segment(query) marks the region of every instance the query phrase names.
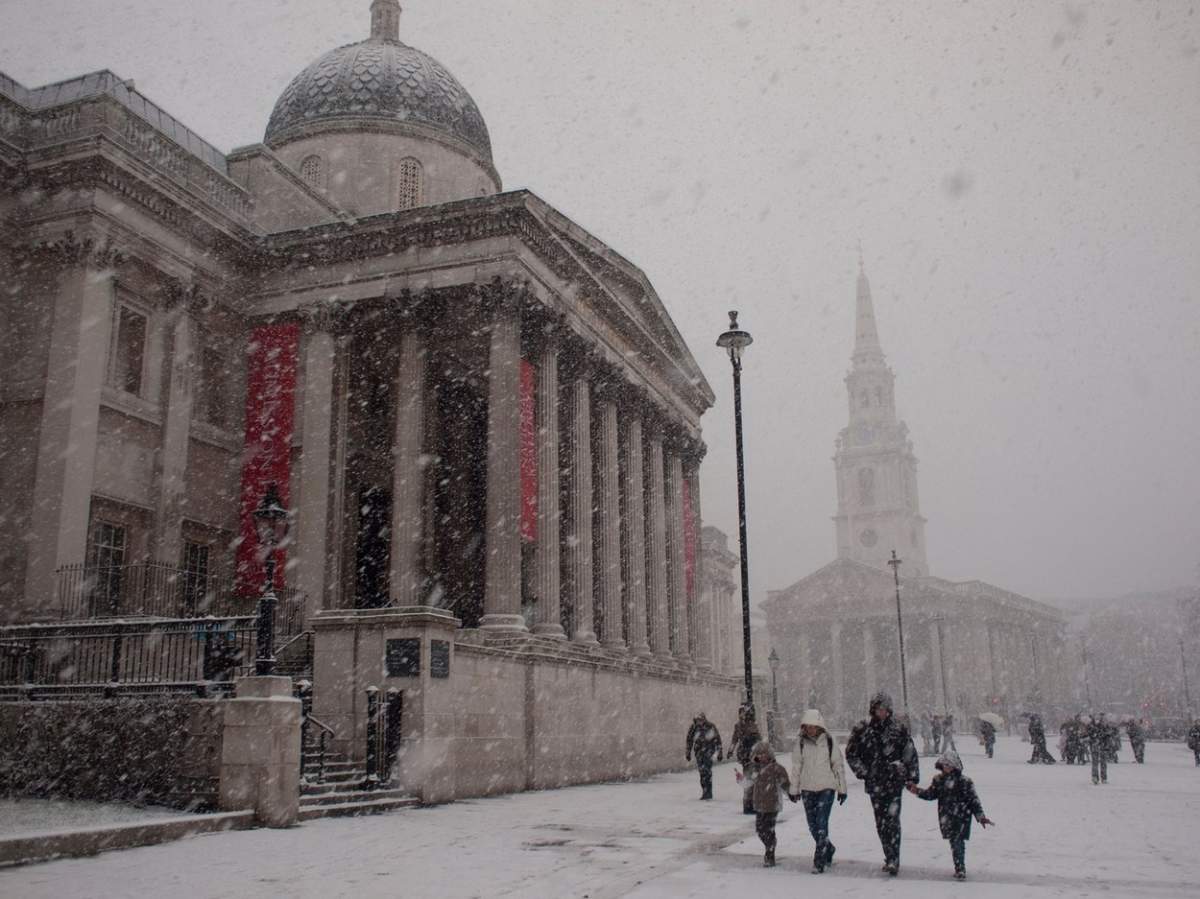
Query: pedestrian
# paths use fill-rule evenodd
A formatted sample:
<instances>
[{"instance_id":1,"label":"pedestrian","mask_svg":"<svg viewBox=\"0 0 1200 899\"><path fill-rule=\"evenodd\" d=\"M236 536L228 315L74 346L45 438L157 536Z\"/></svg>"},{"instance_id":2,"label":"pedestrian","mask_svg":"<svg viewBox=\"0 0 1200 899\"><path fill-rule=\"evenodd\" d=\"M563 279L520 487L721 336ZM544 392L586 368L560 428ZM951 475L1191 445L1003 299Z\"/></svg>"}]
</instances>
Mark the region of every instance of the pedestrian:
<instances>
[{"instance_id":1,"label":"pedestrian","mask_svg":"<svg viewBox=\"0 0 1200 899\"><path fill-rule=\"evenodd\" d=\"M755 814L753 806L751 793L754 775L753 749L762 738L755 720L754 707L742 706L738 712L738 721L734 728L730 745L742 767L743 814Z\"/></svg>"},{"instance_id":2,"label":"pedestrian","mask_svg":"<svg viewBox=\"0 0 1200 899\"><path fill-rule=\"evenodd\" d=\"M1117 764L1119 760L1118 756L1120 748L1120 732L1118 724L1109 721L1104 713L1101 713L1101 720L1105 726L1104 745L1107 759L1110 764Z\"/></svg>"},{"instance_id":3,"label":"pedestrian","mask_svg":"<svg viewBox=\"0 0 1200 899\"><path fill-rule=\"evenodd\" d=\"M1102 713L1099 717L1088 717L1086 725L1086 738L1088 749L1091 758L1092 780L1093 785L1107 783L1107 769L1108 755L1105 746L1108 739L1108 729Z\"/></svg>"},{"instance_id":4,"label":"pedestrian","mask_svg":"<svg viewBox=\"0 0 1200 899\"><path fill-rule=\"evenodd\" d=\"M1186 739L1186 745L1193 751L1195 758L1195 765L1200 768L1200 717L1193 720Z\"/></svg>"},{"instance_id":5,"label":"pedestrian","mask_svg":"<svg viewBox=\"0 0 1200 899\"><path fill-rule=\"evenodd\" d=\"M931 746L932 732L932 721L933 715L931 710L927 710L918 718L918 726L919 732L922 742L922 755L930 755L932 752Z\"/></svg>"},{"instance_id":6,"label":"pedestrian","mask_svg":"<svg viewBox=\"0 0 1200 899\"><path fill-rule=\"evenodd\" d=\"M906 783L919 781L919 761L911 736L906 728L894 718L891 696L881 692L872 698L869 707L869 717L855 725L851 732L845 754L847 763L859 779L864 781L866 794L870 797L878 835L884 855L883 870L891 876L898 875L901 843L901 802Z\"/></svg>"},{"instance_id":7,"label":"pedestrian","mask_svg":"<svg viewBox=\"0 0 1200 899\"><path fill-rule=\"evenodd\" d=\"M807 709L801 719L800 734L793 755L791 782L795 793L790 797L794 800L798 797L803 804L809 829L815 843L812 872L820 874L831 864L836 848L829 838L829 818L835 798L842 805L847 799L847 788L844 760L840 746L829 732L819 709Z\"/></svg>"},{"instance_id":8,"label":"pedestrian","mask_svg":"<svg viewBox=\"0 0 1200 899\"><path fill-rule=\"evenodd\" d=\"M1131 718L1126 722L1125 729L1130 742L1131 750L1137 764L1144 764L1144 754L1146 738L1145 735L1145 730L1141 723L1135 719Z\"/></svg>"},{"instance_id":9,"label":"pedestrian","mask_svg":"<svg viewBox=\"0 0 1200 899\"><path fill-rule=\"evenodd\" d=\"M721 737L716 727L706 717L705 713L701 713L694 718L686 738L686 758L689 762L694 752L702 791L701 800L712 800L712 770L714 754L717 761L723 760L723 749Z\"/></svg>"},{"instance_id":10,"label":"pedestrian","mask_svg":"<svg viewBox=\"0 0 1200 899\"><path fill-rule=\"evenodd\" d=\"M987 758L993 758L996 735L995 726L989 721L980 718L980 737L986 752Z\"/></svg>"},{"instance_id":11,"label":"pedestrian","mask_svg":"<svg viewBox=\"0 0 1200 899\"><path fill-rule=\"evenodd\" d=\"M954 738L954 730L955 726L953 714L948 714L944 717L942 731L942 749L943 753L947 749L956 750Z\"/></svg>"},{"instance_id":12,"label":"pedestrian","mask_svg":"<svg viewBox=\"0 0 1200 899\"><path fill-rule=\"evenodd\" d=\"M932 752L934 755L940 754L940 750L942 736L943 720L941 716L937 715L932 715L931 720Z\"/></svg>"},{"instance_id":13,"label":"pedestrian","mask_svg":"<svg viewBox=\"0 0 1200 899\"><path fill-rule=\"evenodd\" d=\"M757 834L764 846L764 867L775 867L776 834L775 829L777 817L781 807L781 794L791 798L791 787L786 769L778 763L769 745L765 742L759 742L752 749L752 758L755 768L751 790L753 811L756 817L755 826Z\"/></svg>"},{"instance_id":14,"label":"pedestrian","mask_svg":"<svg viewBox=\"0 0 1200 899\"><path fill-rule=\"evenodd\" d=\"M1047 750L1044 725L1039 714L1033 712L1029 717L1029 722L1028 726L1030 739L1033 749L1029 764L1053 764L1057 762Z\"/></svg>"},{"instance_id":15,"label":"pedestrian","mask_svg":"<svg viewBox=\"0 0 1200 899\"><path fill-rule=\"evenodd\" d=\"M964 880L966 876L965 861L966 842L970 839L971 826L973 816L983 828L995 824L985 814L973 782L963 775L962 761L954 750L948 750L939 759L935 766L939 773L933 778L929 787L921 790L916 783L908 783L908 790L923 800L937 800L940 830L943 838L950 842L956 880Z\"/></svg>"}]
</instances>

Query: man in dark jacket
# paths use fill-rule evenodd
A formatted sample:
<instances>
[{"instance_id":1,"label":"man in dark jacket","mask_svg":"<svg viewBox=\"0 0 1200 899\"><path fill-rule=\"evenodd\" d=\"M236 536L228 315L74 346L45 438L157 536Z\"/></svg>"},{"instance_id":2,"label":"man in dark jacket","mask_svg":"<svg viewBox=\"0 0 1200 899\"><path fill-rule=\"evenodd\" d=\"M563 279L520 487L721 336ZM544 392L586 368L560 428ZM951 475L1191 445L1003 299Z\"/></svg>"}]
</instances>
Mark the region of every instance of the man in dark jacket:
<instances>
[{"instance_id":1,"label":"man in dark jacket","mask_svg":"<svg viewBox=\"0 0 1200 899\"><path fill-rule=\"evenodd\" d=\"M738 720L731 737L731 748L743 770L743 814L755 814L751 791L756 768L753 756L754 747L761 741L761 733L756 722L753 707L741 706L738 712Z\"/></svg>"},{"instance_id":2,"label":"man in dark jacket","mask_svg":"<svg viewBox=\"0 0 1200 899\"><path fill-rule=\"evenodd\" d=\"M1194 753L1196 766L1200 766L1200 719L1195 719L1188 732L1186 744Z\"/></svg>"},{"instance_id":3,"label":"man in dark jacket","mask_svg":"<svg viewBox=\"0 0 1200 899\"><path fill-rule=\"evenodd\" d=\"M995 726L989 721L981 719L979 725L981 738L988 758L993 758L996 735Z\"/></svg>"},{"instance_id":4,"label":"man in dark jacket","mask_svg":"<svg viewBox=\"0 0 1200 899\"><path fill-rule=\"evenodd\" d=\"M723 759L723 748L720 735L715 725L708 721L704 712L694 718L686 738L686 757L689 762L694 752L702 790L701 800L712 800L712 776L713 756L719 761Z\"/></svg>"},{"instance_id":5,"label":"man in dark jacket","mask_svg":"<svg viewBox=\"0 0 1200 899\"><path fill-rule=\"evenodd\" d=\"M919 789L914 782L907 785L910 792L925 800L937 800L940 830L943 838L950 842L956 879L965 880L965 847L970 835L973 816L985 828L993 823L985 814L973 782L962 774L962 763L957 753L950 749L940 758L935 766L940 773L934 777L929 788Z\"/></svg>"},{"instance_id":6,"label":"man in dark jacket","mask_svg":"<svg viewBox=\"0 0 1200 899\"><path fill-rule=\"evenodd\" d=\"M1107 783L1108 741L1108 726L1102 713L1098 718L1092 717L1087 720L1085 733L1087 746L1091 759L1093 784Z\"/></svg>"},{"instance_id":7,"label":"man in dark jacket","mask_svg":"<svg viewBox=\"0 0 1200 899\"><path fill-rule=\"evenodd\" d=\"M879 693L871 700L868 718L856 724L851 732L845 751L846 760L858 779L863 780L872 804L878 834L884 854L884 871L893 876L898 873L901 841L901 801L906 784L919 780L919 765L918 756L908 729L895 719L891 698L886 693Z\"/></svg>"},{"instance_id":8,"label":"man in dark jacket","mask_svg":"<svg viewBox=\"0 0 1200 899\"><path fill-rule=\"evenodd\" d=\"M1146 738L1144 729L1137 720L1131 718L1126 723L1126 730L1134 757L1137 764L1144 764L1144 754Z\"/></svg>"},{"instance_id":9,"label":"man in dark jacket","mask_svg":"<svg viewBox=\"0 0 1200 899\"><path fill-rule=\"evenodd\" d=\"M1029 717L1029 731L1030 741L1033 747L1033 752L1029 764L1055 764L1055 759L1047 750L1044 725L1039 714L1033 712Z\"/></svg>"}]
</instances>

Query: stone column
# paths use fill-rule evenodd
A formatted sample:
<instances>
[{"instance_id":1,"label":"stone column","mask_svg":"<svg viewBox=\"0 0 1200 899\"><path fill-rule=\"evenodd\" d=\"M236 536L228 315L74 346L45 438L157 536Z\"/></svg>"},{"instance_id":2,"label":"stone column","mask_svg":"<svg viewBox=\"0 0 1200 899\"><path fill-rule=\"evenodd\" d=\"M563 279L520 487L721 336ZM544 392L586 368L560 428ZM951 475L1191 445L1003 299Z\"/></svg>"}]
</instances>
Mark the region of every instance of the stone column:
<instances>
[{"instance_id":1,"label":"stone column","mask_svg":"<svg viewBox=\"0 0 1200 899\"><path fill-rule=\"evenodd\" d=\"M537 533L534 551L535 605L536 622L532 629L534 633L561 639L566 637L561 621L561 554L562 524L560 508L560 442L559 417L558 338L548 335L542 347L538 363L536 424L537 428L537 484L538 490Z\"/></svg>"},{"instance_id":2,"label":"stone column","mask_svg":"<svg viewBox=\"0 0 1200 899\"><path fill-rule=\"evenodd\" d=\"M329 569L325 578L325 596L321 606L326 609L342 608L343 604L344 580L347 558L353 559L347 549L346 467L349 453L347 427L349 407L350 355L352 340L349 334L339 334L335 339L334 394L333 402L334 414L332 447L331 512L328 534L328 548Z\"/></svg>"},{"instance_id":3,"label":"stone column","mask_svg":"<svg viewBox=\"0 0 1200 899\"><path fill-rule=\"evenodd\" d=\"M868 621L863 624L862 629L864 652L864 669L866 681L866 692L870 697L881 688L877 678L875 635L872 622Z\"/></svg>"},{"instance_id":4,"label":"stone column","mask_svg":"<svg viewBox=\"0 0 1200 899\"><path fill-rule=\"evenodd\" d=\"M666 516L663 441L660 432L652 431L649 437L646 459L648 473L647 498L648 502L647 579L648 622L650 631L650 648L655 656L665 658L671 656L668 611L667 523Z\"/></svg>"},{"instance_id":5,"label":"stone column","mask_svg":"<svg viewBox=\"0 0 1200 899\"><path fill-rule=\"evenodd\" d=\"M425 599L422 555L425 469L425 393L427 350L424 337L415 322L408 322L401 335L396 384L397 405L393 451L393 499L390 556L390 591L395 605L401 608L423 605Z\"/></svg>"},{"instance_id":6,"label":"stone column","mask_svg":"<svg viewBox=\"0 0 1200 899\"><path fill-rule=\"evenodd\" d=\"M574 617L573 641L595 645L593 602L593 510L590 389L586 371L576 375L572 387L571 482L570 499L571 531L568 543L568 560L571 576L571 589Z\"/></svg>"},{"instance_id":7,"label":"stone column","mask_svg":"<svg viewBox=\"0 0 1200 899\"><path fill-rule=\"evenodd\" d=\"M599 523L600 531L597 542L600 604L602 611L600 643L609 649L624 649L627 643L623 633L619 451L619 430L616 398L606 389L599 403L598 478Z\"/></svg>"},{"instance_id":8,"label":"stone column","mask_svg":"<svg viewBox=\"0 0 1200 899\"><path fill-rule=\"evenodd\" d=\"M326 310L314 308L305 310L304 379L302 407L300 411L302 447L299 470L299 498L296 534L297 585L304 598L304 621L309 622L314 614L325 607L330 548L335 545L330 539L333 510L331 506L335 359L336 351L331 319Z\"/></svg>"},{"instance_id":9,"label":"stone column","mask_svg":"<svg viewBox=\"0 0 1200 899\"><path fill-rule=\"evenodd\" d=\"M101 395L105 384L115 305L113 266L118 260L110 251L93 252L92 244L79 245L64 241L63 249L55 254L55 263L63 265L51 298L54 310L42 407L32 511L28 537L25 601L33 617L57 617L60 603L56 593L55 568L65 565L85 563L91 499L93 493Z\"/></svg>"},{"instance_id":10,"label":"stone column","mask_svg":"<svg viewBox=\"0 0 1200 899\"><path fill-rule=\"evenodd\" d=\"M945 692L945 685L943 681L944 651L939 630L939 621L935 619L929 622L930 631L931 663L933 670L934 694L931 700L931 706L943 705L949 707L949 698Z\"/></svg>"},{"instance_id":11,"label":"stone column","mask_svg":"<svg viewBox=\"0 0 1200 899\"><path fill-rule=\"evenodd\" d=\"M182 504L186 489L186 475L195 386L196 358L196 327L188 308L188 293L172 285L165 294L169 312L168 326L171 334L171 345L158 472L158 500L154 540L156 560L173 565L180 565L182 545Z\"/></svg>"},{"instance_id":12,"label":"stone column","mask_svg":"<svg viewBox=\"0 0 1200 899\"><path fill-rule=\"evenodd\" d=\"M689 459L685 474L690 499L691 513L686 525L690 531L694 549L692 589L689 598L693 608L692 620L694 625L693 650L697 667L702 670L713 670L715 654L712 604L708 591L702 590L700 582L703 569L703 549L700 531L701 519L698 467L698 458Z\"/></svg>"},{"instance_id":13,"label":"stone column","mask_svg":"<svg viewBox=\"0 0 1200 899\"><path fill-rule=\"evenodd\" d=\"M624 436L626 464L624 490L626 499L627 555L627 600L629 608L629 637L630 651L637 656L649 656L646 575L646 515L643 477L644 455L641 419L634 414L626 418Z\"/></svg>"},{"instance_id":14,"label":"stone column","mask_svg":"<svg viewBox=\"0 0 1200 899\"><path fill-rule=\"evenodd\" d=\"M683 484L682 461L676 450L667 455L667 527L669 586L671 601L671 628L674 639L674 655L682 663L691 663L689 621L689 605L686 593L684 535Z\"/></svg>"},{"instance_id":15,"label":"stone column","mask_svg":"<svg viewBox=\"0 0 1200 899\"><path fill-rule=\"evenodd\" d=\"M830 658L833 676L833 703L838 715L843 715L847 712L844 699L844 678L842 664L841 639L841 622L833 621L831 627Z\"/></svg>"},{"instance_id":16,"label":"stone column","mask_svg":"<svg viewBox=\"0 0 1200 899\"><path fill-rule=\"evenodd\" d=\"M487 534L486 581L482 629L524 632L527 628L522 614L520 517L521 509L520 444L520 310L511 298L503 297L495 304L490 331L487 434L488 438L486 519Z\"/></svg>"}]
</instances>

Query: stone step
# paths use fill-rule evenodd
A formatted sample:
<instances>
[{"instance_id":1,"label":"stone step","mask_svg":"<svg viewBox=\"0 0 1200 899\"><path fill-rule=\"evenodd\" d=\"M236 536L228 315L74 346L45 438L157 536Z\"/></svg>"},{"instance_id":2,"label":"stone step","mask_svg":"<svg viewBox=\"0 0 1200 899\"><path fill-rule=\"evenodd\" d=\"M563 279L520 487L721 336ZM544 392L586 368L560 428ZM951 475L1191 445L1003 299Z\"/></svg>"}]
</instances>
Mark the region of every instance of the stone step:
<instances>
[{"instance_id":1,"label":"stone step","mask_svg":"<svg viewBox=\"0 0 1200 899\"><path fill-rule=\"evenodd\" d=\"M338 793L343 794L359 790L366 777L365 772L361 772L358 778L351 780L336 782L311 782L302 783L301 791L302 795L321 795L331 793Z\"/></svg>"},{"instance_id":2,"label":"stone step","mask_svg":"<svg viewBox=\"0 0 1200 899\"><path fill-rule=\"evenodd\" d=\"M327 783L336 784L350 782L359 782L366 779L366 769L356 768L358 769L345 769L331 772L327 770L321 779L320 783ZM314 769L302 771L302 776L307 776L315 781L318 772Z\"/></svg>"},{"instance_id":3,"label":"stone step","mask_svg":"<svg viewBox=\"0 0 1200 899\"><path fill-rule=\"evenodd\" d=\"M363 762L350 760L345 758L331 760L327 757L324 762L323 766L326 771L334 771L356 769L361 769L363 766ZM304 766L305 770L313 770L321 766L316 758L311 758L306 760Z\"/></svg>"},{"instance_id":4,"label":"stone step","mask_svg":"<svg viewBox=\"0 0 1200 899\"><path fill-rule=\"evenodd\" d=\"M402 798L376 799L365 801L350 801L332 805L302 806L298 814L298 821L305 821L327 817L355 816L377 814L404 808L418 807L419 801L415 797Z\"/></svg>"},{"instance_id":5,"label":"stone step","mask_svg":"<svg viewBox=\"0 0 1200 899\"><path fill-rule=\"evenodd\" d=\"M300 800L300 808L341 804L347 802L356 802L404 798L411 798L401 789L395 788L366 790L360 789L350 791L318 794L302 793Z\"/></svg>"}]
</instances>

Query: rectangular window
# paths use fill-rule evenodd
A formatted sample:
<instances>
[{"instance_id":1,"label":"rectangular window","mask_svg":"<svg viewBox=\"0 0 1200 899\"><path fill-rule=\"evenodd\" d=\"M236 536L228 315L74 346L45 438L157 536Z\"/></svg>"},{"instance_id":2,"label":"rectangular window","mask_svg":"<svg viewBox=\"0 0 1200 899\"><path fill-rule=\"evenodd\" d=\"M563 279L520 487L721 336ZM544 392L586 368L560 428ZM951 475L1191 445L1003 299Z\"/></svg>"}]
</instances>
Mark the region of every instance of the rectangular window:
<instances>
[{"instance_id":1,"label":"rectangular window","mask_svg":"<svg viewBox=\"0 0 1200 899\"><path fill-rule=\"evenodd\" d=\"M129 307L123 305L118 308L109 375L109 385L131 394L140 395L142 390L147 334L147 317Z\"/></svg>"},{"instance_id":2,"label":"rectangular window","mask_svg":"<svg viewBox=\"0 0 1200 899\"><path fill-rule=\"evenodd\" d=\"M120 610L128 543L126 528L103 521L96 521L93 525L88 551L87 573L90 586L90 613L92 617L118 614Z\"/></svg>"},{"instance_id":3,"label":"rectangular window","mask_svg":"<svg viewBox=\"0 0 1200 899\"><path fill-rule=\"evenodd\" d=\"M201 374L197 399L199 419L218 428L227 428L229 421L227 395L229 388L224 356L216 347L206 346L201 353Z\"/></svg>"},{"instance_id":4,"label":"rectangular window","mask_svg":"<svg viewBox=\"0 0 1200 899\"><path fill-rule=\"evenodd\" d=\"M210 565L210 545L188 541L184 545L183 560L182 595L184 615L207 614Z\"/></svg>"}]
</instances>

